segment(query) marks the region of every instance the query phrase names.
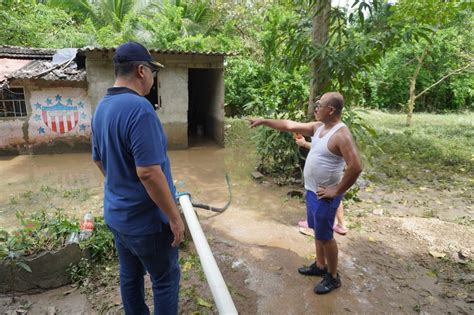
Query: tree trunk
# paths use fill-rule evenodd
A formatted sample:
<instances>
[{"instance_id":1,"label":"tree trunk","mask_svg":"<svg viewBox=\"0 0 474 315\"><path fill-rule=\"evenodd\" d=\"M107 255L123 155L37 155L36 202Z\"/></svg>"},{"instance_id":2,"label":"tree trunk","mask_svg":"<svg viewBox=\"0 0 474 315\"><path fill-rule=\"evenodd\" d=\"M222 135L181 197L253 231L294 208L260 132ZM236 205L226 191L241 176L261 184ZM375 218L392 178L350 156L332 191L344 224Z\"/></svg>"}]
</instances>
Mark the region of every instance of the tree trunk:
<instances>
[{"instance_id":1,"label":"tree trunk","mask_svg":"<svg viewBox=\"0 0 474 315\"><path fill-rule=\"evenodd\" d=\"M423 64L424 59L427 53L427 49L425 49L422 54L421 57L417 57L418 63L416 67L414 75L412 76L410 80L409 95L409 99L406 106L407 114L406 126L409 127L412 125L412 118L415 104L416 96L415 91L416 93L416 81L420 71Z\"/></svg>"},{"instance_id":2,"label":"tree trunk","mask_svg":"<svg viewBox=\"0 0 474 315\"><path fill-rule=\"evenodd\" d=\"M314 6L313 10L314 14L313 18L312 37L313 46L323 45L329 39L329 32L330 14L331 4L330 0L318 0ZM328 74L322 69L320 69L322 63L321 59L316 58L312 63L311 68L310 96L307 113L309 117L313 117L313 113L316 100L323 92L329 82Z\"/></svg>"}]
</instances>

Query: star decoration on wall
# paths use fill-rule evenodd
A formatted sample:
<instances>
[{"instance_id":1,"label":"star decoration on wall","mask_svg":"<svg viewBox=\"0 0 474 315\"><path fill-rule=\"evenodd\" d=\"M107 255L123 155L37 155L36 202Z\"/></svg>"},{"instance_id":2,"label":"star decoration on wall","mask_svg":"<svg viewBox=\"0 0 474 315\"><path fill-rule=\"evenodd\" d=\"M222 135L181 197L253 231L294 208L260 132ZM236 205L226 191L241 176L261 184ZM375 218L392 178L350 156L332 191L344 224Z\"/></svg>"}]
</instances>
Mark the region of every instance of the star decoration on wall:
<instances>
[{"instance_id":1,"label":"star decoration on wall","mask_svg":"<svg viewBox=\"0 0 474 315\"><path fill-rule=\"evenodd\" d=\"M52 104L52 99L48 98L47 97L46 102L49 106L50 105Z\"/></svg>"},{"instance_id":2,"label":"star decoration on wall","mask_svg":"<svg viewBox=\"0 0 474 315\"><path fill-rule=\"evenodd\" d=\"M45 134L45 129L43 127L39 127L41 128L38 128L38 132L41 136L41 134Z\"/></svg>"},{"instance_id":3,"label":"star decoration on wall","mask_svg":"<svg viewBox=\"0 0 474 315\"><path fill-rule=\"evenodd\" d=\"M71 98L70 97L66 99L66 104L68 105L72 105L73 102Z\"/></svg>"},{"instance_id":4,"label":"star decoration on wall","mask_svg":"<svg viewBox=\"0 0 474 315\"><path fill-rule=\"evenodd\" d=\"M78 127L80 127L80 131L85 131L87 126L84 124L82 124Z\"/></svg>"},{"instance_id":5,"label":"star decoration on wall","mask_svg":"<svg viewBox=\"0 0 474 315\"><path fill-rule=\"evenodd\" d=\"M35 108L39 110L41 110L41 104L40 103L36 103L35 105L34 103Z\"/></svg>"},{"instance_id":6,"label":"star decoration on wall","mask_svg":"<svg viewBox=\"0 0 474 315\"><path fill-rule=\"evenodd\" d=\"M37 114L34 116L34 120L37 121L41 121L41 116Z\"/></svg>"},{"instance_id":7,"label":"star decoration on wall","mask_svg":"<svg viewBox=\"0 0 474 315\"><path fill-rule=\"evenodd\" d=\"M56 101L61 101L62 97L62 96L58 94L58 95L55 96Z\"/></svg>"},{"instance_id":8,"label":"star decoration on wall","mask_svg":"<svg viewBox=\"0 0 474 315\"><path fill-rule=\"evenodd\" d=\"M85 113L81 113L80 117L82 118L80 119L86 119L87 117L87 116Z\"/></svg>"},{"instance_id":9,"label":"star decoration on wall","mask_svg":"<svg viewBox=\"0 0 474 315\"><path fill-rule=\"evenodd\" d=\"M81 101L77 103L77 106L81 108L84 108L84 103Z\"/></svg>"}]
</instances>

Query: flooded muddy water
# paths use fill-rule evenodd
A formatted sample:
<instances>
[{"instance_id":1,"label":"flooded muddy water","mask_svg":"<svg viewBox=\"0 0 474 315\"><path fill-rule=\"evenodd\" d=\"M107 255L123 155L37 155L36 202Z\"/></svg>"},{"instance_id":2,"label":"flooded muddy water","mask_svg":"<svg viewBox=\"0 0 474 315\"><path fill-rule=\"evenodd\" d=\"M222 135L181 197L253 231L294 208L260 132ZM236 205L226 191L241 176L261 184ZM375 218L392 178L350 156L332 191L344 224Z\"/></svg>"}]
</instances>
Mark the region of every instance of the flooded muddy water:
<instances>
[{"instance_id":1,"label":"flooded muddy water","mask_svg":"<svg viewBox=\"0 0 474 315\"><path fill-rule=\"evenodd\" d=\"M320 278L298 276L297 268L303 264L310 264L314 257L314 240L297 232L296 223L305 216L305 205L301 200L288 197L289 187L281 187L266 182L258 183L249 177L255 166L255 154L250 150L213 147L208 146L169 152L174 180L178 190L190 192L194 200L217 207L223 207L229 198L225 175L229 173L231 180L232 204L226 212L217 215L206 210L196 209L205 230L212 231L213 237L232 244L229 250L237 266L244 266L249 272L249 279L240 280L257 294L257 314L331 314L351 312L369 314L392 313L416 313L421 310L429 312L471 312L463 292L457 292L455 298L446 298L443 292L455 288L449 284L441 287L431 272L437 262L427 258L427 241L415 235L431 235L422 229L428 230L431 225L417 224L417 230L409 230L410 225L401 219L375 216L353 219L354 227L347 236L335 236L340 245L340 270L343 286L335 292L325 296L316 296L312 290ZM30 211L40 208L63 207L67 213L80 217L88 210L100 215L102 208L102 176L91 160L90 153L78 154L20 156L0 159L1 188L0 205L0 228L12 229L18 224L14 213L19 210ZM461 229L465 239L474 240L473 228L447 225L440 221L433 233L452 229L449 246L456 242L471 246L472 240L467 243L457 234ZM361 204L348 207L347 212L358 211L368 204Z\"/></svg>"},{"instance_id":2,"label":"flooded muddy water","mask_svg":"<svg viewBox=\"0 0 474 315\"><path fill-rule=\"evenodd\" d=\"M66 212L79 217L89 210L99 215L102 211L103 181L102 175L93 163L89 153L76 153L72 154L40 155L5 157L0 158L0 172L1 176L0 189L0 227L10 229L17 225L15 214L17 210L28 212L43 208L64 208ZM170 156L175 183L179 191L189 191L203 202L214 203L218 206L226 203L228 194L225 179L225 150L218 148L209 148L205 150L193 149L184 151L170 151Z\"/></svg>"}]
</instances>

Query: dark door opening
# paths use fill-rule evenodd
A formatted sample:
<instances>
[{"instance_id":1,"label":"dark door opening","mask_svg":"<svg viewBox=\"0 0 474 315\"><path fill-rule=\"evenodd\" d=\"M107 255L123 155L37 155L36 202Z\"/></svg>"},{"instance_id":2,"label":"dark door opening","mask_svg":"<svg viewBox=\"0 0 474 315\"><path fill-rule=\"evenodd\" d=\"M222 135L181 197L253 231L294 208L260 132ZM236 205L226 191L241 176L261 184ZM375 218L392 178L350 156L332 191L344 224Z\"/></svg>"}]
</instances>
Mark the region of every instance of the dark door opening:
<instances>
[{"instance_id":1,"label":"dark door opening","mask_svg":"<svg viewBox=\"0 0 474 315\"><path fill-rule=\"evenodd\" d=\"M189 69L188 74L188 90L189 94L188 121L188 142L189 146L193 146L214 143L216 128L216 120L213 115L216 111L218 99L217 93L218 75L218 70L214 69Z\"/></svg>"},{"instance_id":2,"label":"dark door opening","mask_svg":"<svg viewBox=\"0 0 474 315\"><path fill-rule=\"evenodd\" d=\"M149 94L144 96L150 101L155 111L159 109L161 105L159 93L159 82L156 75L154 77L154 82Z\"/></svg>"}]
</instances>

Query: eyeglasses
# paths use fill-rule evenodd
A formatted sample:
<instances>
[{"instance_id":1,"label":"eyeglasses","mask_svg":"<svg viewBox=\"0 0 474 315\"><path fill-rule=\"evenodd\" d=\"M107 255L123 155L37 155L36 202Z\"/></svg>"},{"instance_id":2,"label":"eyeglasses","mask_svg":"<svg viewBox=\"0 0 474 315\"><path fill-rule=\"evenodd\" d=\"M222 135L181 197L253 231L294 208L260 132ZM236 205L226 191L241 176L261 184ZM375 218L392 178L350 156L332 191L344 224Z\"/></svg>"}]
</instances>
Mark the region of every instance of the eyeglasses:
<instances>
[{"instance_id":1,"label":"eyeglasses","mask_svg":"<svg viewBox=\"0 0 474 315\"><path fill-rule=\"evenodd\" d=\"M314 110L315 112L320 109L324 107L330 107L335 108L332 106L324 105L320 105L322 104L318 101L317 100Z\"/></svg>"},{"instance_id":2,"label":"eyeglasses","mask_svg":"<svg viewBox=\"0 0 474 315\"><path fill-rule=\"evenodd\" d=\"M315 105L314 110L315 112L321 108L322 106L320 102L318 100Z\"/></svg>"},{"instance_id":3,"label":"eyeglasses","mask_svg":"<svg viewBox=\"0 0 474 315\"><path fill-rule=\"evenodd\" d=\"M149 68L151 71L153 76L155 76L158 72L158 70L157 69L150 66L146 64L142 64L142 66Z\"/></svg>"}]
</instances>

